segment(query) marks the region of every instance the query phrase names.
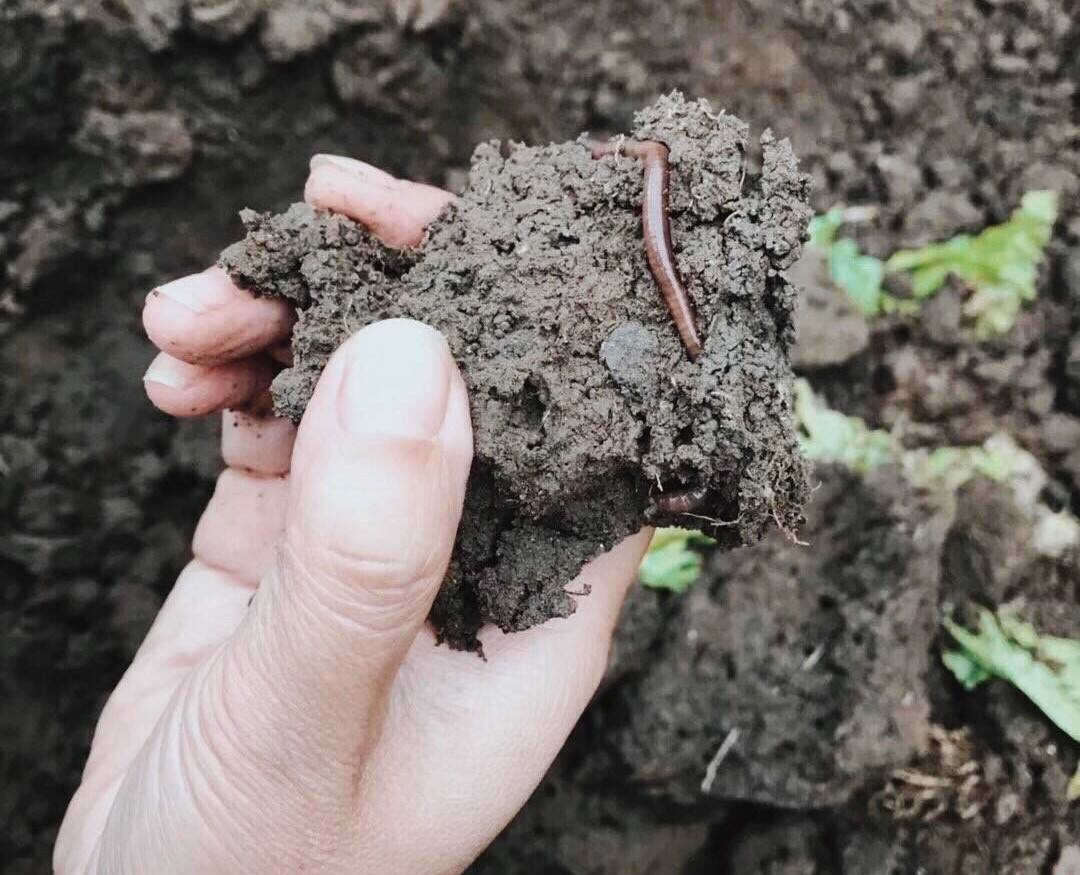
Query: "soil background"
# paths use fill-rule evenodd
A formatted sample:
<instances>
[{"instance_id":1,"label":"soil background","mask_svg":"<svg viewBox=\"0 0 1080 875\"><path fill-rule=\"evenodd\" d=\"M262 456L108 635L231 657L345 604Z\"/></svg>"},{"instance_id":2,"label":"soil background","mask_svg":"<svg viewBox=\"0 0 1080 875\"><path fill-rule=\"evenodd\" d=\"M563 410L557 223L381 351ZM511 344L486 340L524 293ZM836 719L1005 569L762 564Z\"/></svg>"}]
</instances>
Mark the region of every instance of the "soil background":
<instances>
[{"instance_id":1,"label":"soil background","mask_svg":"<svg viewBox=\"0 0 1080 875\"><path fill-rule=\"evenodd\" d=\"M1037 299L1007 337L975 345L961 323L959 291L947 289L921 316L828 334L823 324L842 326L806 264L802 369L834 406L900 432L910 445L976 442L1003 428L1039 459L1050 475L1041 499L1060 507L1080 498L1080 4L1067 0L948 2L825 0L638 0L394 0L0 0L0 783L0 866L8 873L46 873L56 826L76 782L102 700L126 666L186 555L194 523L217 471L215 423L170 423L143 399L140 376L152 355L138 325L142 298L159 281L204 267L240 233L239 207L278 211L297 198L313 151L351 154L400 174L460 190L474 145L492 138L539 143L628 130L633 112L676 87L791 140L813 182L817 210L840 202L878 207L858 237L874 255L1003 220L1028 188L1057 189L1063 209ZM1025 599L1027 614L1052 633L1080 635L1080 572L1075 555L1054 560L1034 553L1024 511L1004 486L973 481L951 501L915 493L895 471L868 476L822 468L805 535L810 551L780 539L713 558L706 579L681 599L638 589L629 603L605 686L537 795L473 872L871 875L1068 875L1080 851L1080 815L1063 801L1076 747L1003 684L963 695L938 667L937 617L945 601ZM939 793L920 796L895 775L902 766L938 778Z\"/></svg>"}]
</instances>

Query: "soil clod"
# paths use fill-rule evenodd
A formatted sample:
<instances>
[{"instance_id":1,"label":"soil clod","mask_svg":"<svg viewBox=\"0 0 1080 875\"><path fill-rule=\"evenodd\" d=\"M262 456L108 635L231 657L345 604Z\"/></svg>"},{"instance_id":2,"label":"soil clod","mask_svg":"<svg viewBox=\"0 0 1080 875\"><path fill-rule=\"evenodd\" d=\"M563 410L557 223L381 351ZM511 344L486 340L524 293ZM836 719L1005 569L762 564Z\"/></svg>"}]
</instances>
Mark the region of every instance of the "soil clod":
<instances>
[{"instance_id":1,"label":"soil clod","mask_svg":"<svg viewBox=\"0 0 1080 875\"><path fill-rule=\"evenodd\" d=\"M671 161L668 203L682 280L705 342L699 358L690 362L645 255L642 222L642 164L623 150L596 161L581 141L538 147L486 143L475 150L467 190L432 226L419 249L401 252L386 248L353 221L296 204L280 216L244 212L248 236L223 252L221 262L237 283L258 293L290 298L303 312L294 334L294 366L278 377L272 390L279 413L298 420L330 355L352 332L377 319L410 316L444 332L469 387L475 436L475 460L457 549L431 619L451 646L478 649L476 630L486 621L513 632L574 611L564 587L583 564L647 523L688 525L685 502L663 500L663 493L708 495L693 517L739 521L710 531L727 547L756 541L774 521L790 532L799 525L807 483L791 426L791 375L787 356L793 335L794 291L781 272L796 260L808 218L808 186L787 143L764 134L762 173L746 173L747 125L675 93L637 114L631 139L665 143Z\"/></svg>"}]
</instances>

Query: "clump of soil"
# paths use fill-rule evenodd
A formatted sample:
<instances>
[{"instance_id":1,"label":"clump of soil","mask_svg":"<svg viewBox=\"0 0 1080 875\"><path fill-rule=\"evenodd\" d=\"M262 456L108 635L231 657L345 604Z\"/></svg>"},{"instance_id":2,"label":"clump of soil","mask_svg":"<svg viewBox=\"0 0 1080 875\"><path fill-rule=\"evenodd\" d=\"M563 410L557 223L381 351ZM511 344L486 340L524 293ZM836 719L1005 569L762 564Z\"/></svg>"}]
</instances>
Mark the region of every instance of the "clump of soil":
<instances>
[{"instance_id":1,"label":"clump of soil","mask_svg":"<svg viewBox=\"0 0 1080 875\"><path fill-rule=\"evenodd\" d=\"M476 148L465 194L436 221L418 250L389 250L353 221L296 204L281 216L244 212L248 236L222 253L221 262L236 282L260 294L285 296L302 310L293 341L295 364L274 382L277 412L298 421L330 354L355 330L377 319L406 316L430 323L445 334L470 390L476 455L457 548L431 619L452 646L476 649L476 630L487 621L514 632L575 610L564 586L588 560L647 523L701 525L728 547L755 542L772 523L789 532L798 526L807 483L790 422L794 291L782 271L795 262L809 216L808 187L788 143L763 134L761 173L747 174L748 127L733 116L713 113L706 101L687 102L676 92L636 115L632 138L662 140L671 150L670 208L681 273L692 299L706 347L696 363L687 357L646 261L641 229L642 169L638 160L621 155L595 160L581 142L535 147L489 143ZM683 489L706 490L706 499L693 517L659 510L661 493Z\"/></svg>"},{"instance_id":2,"label":"clump of soil","mask_svg":"<svg viewBox=\"0 0 1080 875\"><path fill-rule=\"evenodd\" d=\"M810 548L774 536L751 548L713 555L705 578L681 598L663 632L653 642L647 667L613 694L622 700L628 719L606 734L630 780L642 791L670 802L693 806L708 797L749 801L785 808L811 808L844 803L874 769L901 766L924 744L928 726L930 643L935 636L941 555L953 512L946 497L918 493L894 467L877 469L865 478L834 465L816 468L820 484L807 508L808 522L802 533Z\"/></svg>"}]
</instances>

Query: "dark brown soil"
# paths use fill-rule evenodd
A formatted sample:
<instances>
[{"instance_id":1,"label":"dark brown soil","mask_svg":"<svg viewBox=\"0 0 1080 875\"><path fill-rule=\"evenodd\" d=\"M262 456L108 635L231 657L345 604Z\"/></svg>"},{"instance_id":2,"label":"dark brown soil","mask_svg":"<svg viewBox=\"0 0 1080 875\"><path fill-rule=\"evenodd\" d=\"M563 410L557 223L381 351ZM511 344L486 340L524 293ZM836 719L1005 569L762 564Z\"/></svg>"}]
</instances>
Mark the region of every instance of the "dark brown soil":
<instances>
[{"instance_id":1,"label":"dark brown soil","mask_svg":"<svg viewBox=\"0 0 1080 875\"><path fill-rule=\"evenodd\" d=\"M931 642L936 633L937 582L950 511L932 496L916 496L897 470L881 470L865 481L841 470L824 469L803 536L809 548L778 538L760 547L714 556L707 585L694 588L679 604L654 643L654 655L648 666L618 691L630 719L607 739L643 791L682 805L713 797L813 809L846 802L873 770L907 761L925 743L930 707L927 687ZM709 764L730 733L731 745L715 777L709 777Z\"/></svg>"},{"instance_id":2,"label":"dark brown soil","mask_svg":"<svg viewBox=\"0 0 1080 875\"><path fill-rule=\"evenodd\" d=\"M1076 635L1075 581L1080 579L1080 560L1051 561L1031 548L1030 529L1006 486L974 480L954 499L913 489L895 468L880 468L865 478L832 466L817 469L822 483L810 502L804 535L812 550L774 536L759 545L714 555L706 579L680 599L641 590L629 600L608 681L530 806L477 865L476 872L623 872L630 847L643 872L862 875L866 873L1041 873L1080 830L1080 816L1066 801L1065 788L1077 759L1069 741L1016 692L1000 684L963 699L937 661L940 606L970 600L993 604L1024 594L1032 614L1045 629ZM613 846L607 836L613 808L626 826L628 840ZM558 861L578 847L590 868L559 867ZM703 821L714 824L707 838L690 829ZM657 854L672 868L648 868ZM701 840L693 851L679 842Z\"/></svg>"},{"instance_id":3,"label":"dark brown soil","mask_svg":"<svg viewBox=\"0 0 1080 875\"><path fill-rule=\"evenodd\" d=\"M820 296L812 334L828 339L831 319L853 329L801 365L835 406L893 427L911 444L969 441L1005 429L1039 457L1051 475L1047 501L1080 499L1080 85L1078 8L1074 0L963 3L835 0L671 0L479 0L473 3L157 0L141 3L17 0L0 5L0 471L0 859L10 873L46 873L54 831L80 770L101 699L120 675L184 558L197 509L207 498L216 468L213 426L167 422L144 402L138 376L151 355L137 323L141 298L156 282L203 267L242 230L234 217L244 203L278 211L297 198L313 151L350 153L396 173L461 190L474 145L493 138L538 143L630 131L633 111L677 87L791 141L812 179L815 209L840 203L876 205L880 215L857 234L875 255L1005 218L1026 188L1057 188L1063 209L1037 299L1007 338L975 345L956 323L958 292L952 289L919 318L877 323L865 337ZM830 527L816 501L808 511L827 547L807 558L781 539L726 555L689 599L636 591L620 629L613 672L546 783L474 872L834 875L1066 875L1075 869L1080 824L1062 794L1077 751L1025 700L1000 684L966 695L943 675L930 627L888 628L875 613L974 597L990 602L1022 595L1033 618L1059 634L1080 635L1076 563L1031 555L1010 497L980 483L963 490L941 545L937 510L926 542L916 537L923 499L884 477L864 483L825 472L821 494L840 507L843 482L875 527L861 532L849 514ZM983 786L970 817L950 789L942 813L899 819L882 805L896 765L947 775L933 745L902 763L912 749L861 687L861 680L888 698L902 679L929 702L928 725L967 733ZM834 737L849 712L884 727L881 752ZM733 726L741 729L707 796L692 791ZM886 569L862 558L877 548L908 564ZM823 639L827 646L810 671L801 667ZM820 805L804 796L813 781L824 786ZM702 634L693 650L677 630ZM909 569L940 561L937 575ZM789 718L804 701L809 720Z\"/></svg>"},{"instance_id":4,"label":"dark brown soil","mask_svg":"<svg viewBox=\"0 0 1080 875\"><path fill-rule=\"evenodd\" d=\"M246 213L248 236L222 253L221 263L242 287L294 300L302 313L293 338L294 365L275 379L273 393L278 413L298 421L330 353L357 329L380 318L411 317L432 324L446 335L470 392L475 454L460 534L447 579L431 613L440 636L456 647L479 649L476 631L486 622L514 632L574 611L574 601L563 589L585 562L648 523L702 526L726 547L755 542L773 524L792 534L799 525L807 485L792 426L792 378L786 355L794 334L794 290L781 272L796 260L809 217L806 183L786 142L762 136L762 172L746 174L747 128L741 121L674 93L636 115L632 136L666 143L672 167L669 200L681 274L704 334L704 352L693 362L685 352L646 261L641 235L642 166L626 155L595 161L582 143L511 148L505 158L495 142L475 151L467 187L414 251L387 250L353 222L297 204L280 216ZM656 508L659 494L687 489L707 493L693 518Z\"/></svg>"}]
</instances>

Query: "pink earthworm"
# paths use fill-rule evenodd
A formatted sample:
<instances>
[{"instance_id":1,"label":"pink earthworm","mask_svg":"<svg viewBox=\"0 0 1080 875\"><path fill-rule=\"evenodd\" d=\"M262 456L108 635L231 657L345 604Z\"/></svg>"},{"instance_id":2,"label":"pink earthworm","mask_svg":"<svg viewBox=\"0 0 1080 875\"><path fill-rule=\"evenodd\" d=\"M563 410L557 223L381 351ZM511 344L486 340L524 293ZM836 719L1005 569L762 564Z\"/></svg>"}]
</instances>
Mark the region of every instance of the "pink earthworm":
<instances>
[{"instance_id":1,"label":"pink earthworm","mask_svg":"<svg viewBox=\"0 0 1080 875\"><path fill-rule=\"evenodd\" d=\"M689 295L679 275L674 254L668 208L670 176L668 147L661 142L649 140L641 141L619 138L609 141L587 141L586 145L594 158L622 154L641 160L644 166L644 193L642 207L643 233L648 263L691 361L698 359L703 347L695 322L695 318Z\"/></svg>"},{"instance_id":2,"label":"pink earthworm","mask_svg":"<svg viewBox=\"0 0 1080 875\"><path fill-rule=\"evenodd\" d=\"M699 487L667 493L655 499L654 504L655 508L661 512L673 514L686 514L695 512L701 507L708 493L706 488Z\"/></svg>"}]
</instances>

